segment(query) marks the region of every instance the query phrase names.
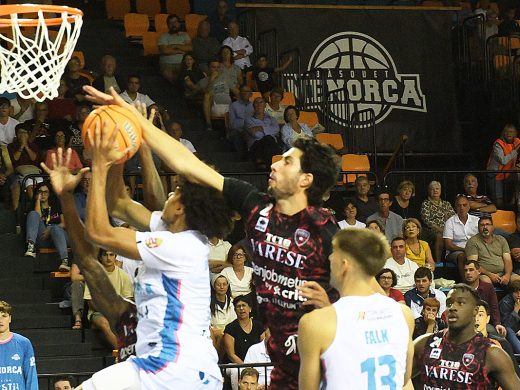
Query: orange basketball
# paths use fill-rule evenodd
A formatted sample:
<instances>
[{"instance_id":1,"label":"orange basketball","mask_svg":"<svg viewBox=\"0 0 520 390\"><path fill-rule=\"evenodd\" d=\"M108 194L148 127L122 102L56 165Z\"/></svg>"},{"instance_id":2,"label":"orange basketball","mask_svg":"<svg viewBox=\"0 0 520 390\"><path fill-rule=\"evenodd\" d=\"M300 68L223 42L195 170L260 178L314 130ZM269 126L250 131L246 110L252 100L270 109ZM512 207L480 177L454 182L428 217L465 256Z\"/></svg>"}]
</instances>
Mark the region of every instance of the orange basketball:
<instances>
[{"instance_id":1,"label":"orange basketball","mask_svg":"<svg viewBox=\"0 0 520 390\"><path fill-rule=\"evenodd\" d=\"M132 113L122 107L115 105L110 105L106 106L102 106L92 111L85 120L82 129L82 137L84 145L87 150L91 147L87 134L88 131L94 132L97 124L102 130L104 123L107 123L107 127L112 133L117 123L118 127L118 134L116 140L119 150L124 150L129 147L131 148L122 159L118 160L116 164L122 164L132 157L136 153L140 146L142 137L142 132L141 127Z\"/></svg>"}]
</instances>

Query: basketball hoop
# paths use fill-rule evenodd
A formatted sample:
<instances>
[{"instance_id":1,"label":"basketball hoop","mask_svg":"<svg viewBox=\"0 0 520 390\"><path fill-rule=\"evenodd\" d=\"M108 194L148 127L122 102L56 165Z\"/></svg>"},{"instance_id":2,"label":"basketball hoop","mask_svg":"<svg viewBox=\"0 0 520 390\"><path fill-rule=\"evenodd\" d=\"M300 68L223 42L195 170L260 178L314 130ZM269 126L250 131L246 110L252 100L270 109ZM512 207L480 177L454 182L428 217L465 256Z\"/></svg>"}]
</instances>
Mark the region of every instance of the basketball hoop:
<instances>
[{"instance_id":1,"label":"basketball hoop","mask_svg":"<svg viewBox=\"0 0 520 390\"><path fill-rule=\"evenodd\" d=\"M73 52L81 29L83 12L79 9L63 6L26 4L20 5L0 5L0 93L6 92L17 93L24 99L33 98L40 101L58 96L58 90L60 79ZM49 30L47 26L59 26L58 30Z\"/></svg>"}]
</instances>

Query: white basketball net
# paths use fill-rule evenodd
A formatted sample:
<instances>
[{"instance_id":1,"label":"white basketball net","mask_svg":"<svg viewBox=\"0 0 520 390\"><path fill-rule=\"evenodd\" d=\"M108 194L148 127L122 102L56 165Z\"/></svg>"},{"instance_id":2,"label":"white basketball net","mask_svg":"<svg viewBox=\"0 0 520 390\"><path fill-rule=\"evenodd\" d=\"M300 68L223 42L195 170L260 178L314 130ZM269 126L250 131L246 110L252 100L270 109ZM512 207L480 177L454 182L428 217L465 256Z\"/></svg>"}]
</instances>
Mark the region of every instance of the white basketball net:
<instances>
[{"instance_id":1,"label":"white basketball net","mask_svg":"<svg viewBox=\"0 0 520 390\"><path fill-rule=\"evenodd\" d=\"M38 10L38 23L34 34L24 33L18 23L18 14L11 14L12 27L11 25L12 39L0 31L0 93L6 92L17 93L24 99L33 98L38 101L55 98L58 94L58 88L60 84L60 79L73 52L82 26L82 15L70 15L66 12L61 13L62 23L55 37L50 37L48 28L46 24L43 10ZM73 23L69 22L69 18L73 18Z\"/></svg>"}]
</instances>

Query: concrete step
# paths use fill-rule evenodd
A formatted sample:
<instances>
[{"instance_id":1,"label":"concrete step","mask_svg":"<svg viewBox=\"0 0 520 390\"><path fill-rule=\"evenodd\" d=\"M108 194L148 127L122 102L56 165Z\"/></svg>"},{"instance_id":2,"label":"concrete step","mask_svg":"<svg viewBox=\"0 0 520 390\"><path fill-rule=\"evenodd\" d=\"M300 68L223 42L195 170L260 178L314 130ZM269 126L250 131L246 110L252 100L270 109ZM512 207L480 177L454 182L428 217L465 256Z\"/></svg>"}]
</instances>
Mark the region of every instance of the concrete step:
<instances>
[{"instance_id":1,"label":"concrete step","mask_svg":"<svg viewBox=\"0 0 520 390\"><path fill-rule=\"evenodd\" d=\"M26 274L29 278L33 276L34 268L33 263L34 259L30 258L20 257L18 255L14 255L4 254L3 259L0 254L0 263L2 266L2 272L0 272L0 279L15 277L19 278ZM0 248L4 250L0 243Z\"/></svg>"},{"instance_id":2,"label":"concrete step","mask_svg":"<svg viewBox=\"0 0 520 390\"><path fill-rule=\"evenodd\" d=\"M0 207L0 234L13 233L15 232L16 220L16 216L13 210L7 210Z\"/></svg>"},{"instance_id":3,"label":"concrete step","mask_svg":"<svg viewBox=\"0 0 520 390\"><path fill-rule=\"evenodd\" d=\"M13 309L13 319L19 316L21 318L26 318L32 316L57 316L62 315L67 312L59 308L58 304L54 304L48 303L44 304L34 303L23 303L21 304L17 304Z\"/></svg>"},{"instance_id":4,"label":"concrete step","mask_svg":"<svg viewBox=\"0 0 520 390\"><path fill-rule=\"evenodd\" d=\"M34 347L35 352L35 356L39 359L43 357L62 357L69 356L73 357L85 355L86 356L92 354L92 347L90 343L77 343L73 344L66 344L68 345L61 344L39 345Z\"/></svg>"},{"instance_id":5,"label":"concrete step","mask_svg":"<svg viewBox=\"0 0 520 390\"><path fill-rule=\"evenodd\" d=\"M34 273L49 273L55 271L57 271L61 261L57 252L53 253L38 253L34 261Z\"/></svg>"},{"instance_id":6,"label":"concrete step","mask_svg":"<svg viewBox=\"0 0 520 390\"><path fill-rule=\"evenodd\" d=\"M40 303L42 304L51 302L51 295L49 290L45 290L5 289L0 289L0 296L5 300L11 304L15 305L19 303Z\"/></svg>"},{"instance_id":7,"label":"concrete step","mask_svg":"<svg viewBox=\"0 0 520 390\"><path fill-rule=\"evenodd\" d=\"M22 329L59 329L57 328L66 329L70 329L72 325L71 324L71 316L63 315L57 316L41 316L21 317L17 316L12 319L11 327L13 330Z\"/></svg>"},{"instance_id":8,"label":"concrete step","mask_svg":"<svg viewBox=\"0 0 520 390\"><path fill-rule=\"evenodd\" d=\"M33 345L46 345L61 344L63 345L81 343L82 341L82 335L80 331L69 329L19 329L17 333L19 333L26 337L30 339Z\"/></svg>"},{"instance_id":9,"label":"concrete step","mask_svg":"<svg viewBox=\"0 0 520 390\"><path fill-rule=\"evenodd\" d=\"M41 275L37 276L28 275L26 276L13 276L5 279L0 282L0 290L5 289L14 289L23 286L28 289L45 289L45 280L44 282L45 277Z\"/></svg>"},{"instance_id":10,"label":"concrete step","mask_svg":"<svg viewBox=\"0 0 520 390\"><path fill-rule=\"evenodd\" d=\"M37 359L36 363L38 372L40 374L51 374L61 372L96 372L113 363L113 359L110 357L88 356L78 356L73 359L69 357L52 357Z\"/></svg>"}]
</instances>

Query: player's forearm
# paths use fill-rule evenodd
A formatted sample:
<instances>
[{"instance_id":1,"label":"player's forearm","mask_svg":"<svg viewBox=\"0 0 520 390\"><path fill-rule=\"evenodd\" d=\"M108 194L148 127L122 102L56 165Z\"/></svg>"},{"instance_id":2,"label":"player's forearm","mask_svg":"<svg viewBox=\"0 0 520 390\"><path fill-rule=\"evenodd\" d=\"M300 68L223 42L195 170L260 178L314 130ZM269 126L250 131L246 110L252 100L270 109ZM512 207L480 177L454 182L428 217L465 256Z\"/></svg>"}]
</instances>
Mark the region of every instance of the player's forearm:
<instances>
[{"instance_id":1,"label":"player's forearm","mask_svg":"<svg viewBox=\"0 0 520 390\"><path fill-rule=\"evenodd\" d=\"M150 148L146 145L142 144L139 150L139 158L141 163L143 183L144 203L147 208L151 210L161 210L166 200L166 196L160 176L155 166Z\"/></svg>"},{"instance_id":2,"label":"player's forearm","mask_svg":"<svg viewBox=\"0 0 520 390\"><path fill-rule=\"evenodd\" d=\"M105 198L105 188L107 176L107 168L94 165L92 169L92 184L89 191L86 210L86 229L87 237L90 241L99 246L103 246L106 238L108 238L111 232L112 228L109 221L107 208Z\"/></svg>"}]
</instances>

